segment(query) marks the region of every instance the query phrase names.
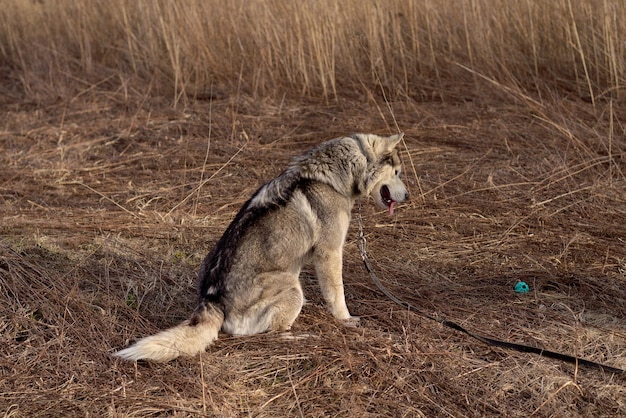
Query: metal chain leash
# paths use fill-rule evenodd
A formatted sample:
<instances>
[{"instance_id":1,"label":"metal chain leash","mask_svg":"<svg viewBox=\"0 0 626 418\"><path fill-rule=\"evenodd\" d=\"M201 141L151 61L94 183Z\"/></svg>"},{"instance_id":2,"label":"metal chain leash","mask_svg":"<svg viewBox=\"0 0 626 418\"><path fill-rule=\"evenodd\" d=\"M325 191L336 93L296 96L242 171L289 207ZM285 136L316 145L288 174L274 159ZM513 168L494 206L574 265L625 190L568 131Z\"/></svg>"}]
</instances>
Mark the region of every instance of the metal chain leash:
<instances>
[{"instance_id":1,"label":"metal chain leash","mask_svg":"<svg viewBox=\"0 0 626 418\"><path fill-rule=\"evenodd\" d=\"M573 364L585 366L601 370L607 373L612 373L620 375L626 375L626 370L621 369L569 355L542 349L537 347L503 341L483 336L469 331L460 325L454 322L432 316L421 311L409 303L398 298L385 287L379 279L369 261L367 254L367 240L364 234L362 217L361 212L361 204L359 201L358 206L358 225L359 229L357 241L357 247L366 269L374 283L382 293L394 302L410 311L423 317L437 322L447 327L454 329L482 342L492 346L496 346L521 352L531 353Z\"/></svg>"},{"instance_id":2,"label":"metal chain leash","mask_svg":"<svg viewBox=\"0 0 626 418\"><path fill-rule=\"evenodd\" d=\"M364 234L364 232L361 211L361 204L359 201L358 206L358 224L359 230L357 242L357 248L368 272L372 280L380 290L382 292L390 299L401 306L411 311L422 314L409 303L399 299L388 290L380 281L374 271L369 261L367 254L367 240ZM428 315L425 315L427 318L439 321L437 318L432 318Z\"/></svg>"}]
</instances>

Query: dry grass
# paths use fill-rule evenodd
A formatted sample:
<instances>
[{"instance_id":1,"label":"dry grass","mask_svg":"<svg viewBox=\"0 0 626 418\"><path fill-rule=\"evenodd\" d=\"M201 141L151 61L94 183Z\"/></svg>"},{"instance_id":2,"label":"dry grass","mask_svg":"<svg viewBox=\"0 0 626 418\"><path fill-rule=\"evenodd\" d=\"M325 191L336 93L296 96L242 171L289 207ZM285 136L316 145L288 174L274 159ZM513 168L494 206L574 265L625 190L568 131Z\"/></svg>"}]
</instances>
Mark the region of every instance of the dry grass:
<instances>
[{"instance_id":1,"label":"dry grass","mask_svg":"<svg viewBox=\"0 0 626 418\"><path fill-rule=\"evenodd\" d=\"M19 73L23 88L35 95L81 90L96 83L114 86L128 94L135 78L151 81L152 90L173 93L175 102L188 97L219 95L223 90L236 88L251 94L306 95L336 98L350 91L374 90L382 86L393 96L431 97L447 86L450 79L473 79L464 67L513 87L520 86L542 92L555 86L594 101L622 95L626 78L626 5L620 1L544 1L435 0L345 1L308 1L304 2L191 0L177 3L153 0L125 1L70 0L66 2L6 0L0 13L0 56Z\"/></svg>"},{"instance_id":2,"label":"dry grass","mask_svg":"<svg viewBox=\"0 0 626 418\"><path fill-rule=\"evenodd\" d=\"M129 341L180 321L194 308L196 272L201 260L257 185L280 171L290 157L319 142L352 131L391 133L399 127L407 133L403 156L406 177L413 199L390 218L365 204L363 210L369 253L382 280L394 293L421 308L497 338L539 346L626 368L626 132L623 100L625 7L619 2L515 2L460 1L443 4L435 1L343 2L340 9L322 1L291 6L286 2L186 2L184 7L163 2L4 2L0 18L0 105L0 412L7 416L626 416L625 379L525 354L490 348L399 308L379 293L360 264L353 227L346 246L345 275L348 306L363 319L361 329L344 329L326 312L310 270L302 278L308 302L294 328L312 337L290 342L272 334L241 338L222 337L205 355L161 365L120 363L109 355ZM525 280L533 290L525 296L512 292L516 281Z\"/></svg>"},{"instance_id":3,"label":"dry grass","mask_svg":"<svg viewBox=\"0 0 626 418\"><path fill-rule=\"evenodd\" d=\"M346 249L346 279L349 307L364 318L362 329L343 329L326 313L310 272L302 277L309 303L294 328L315 336L295 343L270 334L247 338L223 338L203 356L162 365L134 365L116 362L108 355L132 339L178 322L193 309L196 271L201 259L257 185L278 172L288 157L321 140L358 127L368 131L386 132L383 106L350 101L328 106L253 100L199 102L177 111L156 99L119 105L122 98L104 92L80 103L31 109L19 103L5 106L7 117L0 131L3 140L2 227L0 270L3 380L0 401L6 416L57 415L235 415L507 416L618 416L625 412L623 379L522 354L492 349L398 308L377 291L359 262L352 230ZM382 278L392 291L422 308L499 338L534 344L626 368L625 220L624 142L614 142L610 156L605 151L609 118L594 118L591 105L562 102L544 109L541 118L533 117L525 107L483 97L473 102L452 104L396 102L393 116L408 131L404 160L413 159L424 194L418 197L417 179L405 168L414 199L390 219L363 206L370 253ZM530 283L533 293L520 297L511 290L517 279ZM321 135L312 127L326 126L332 113L338 120ZM212 141L207 155L207 123L211 120Z\"/></svg>"}]
</instances>

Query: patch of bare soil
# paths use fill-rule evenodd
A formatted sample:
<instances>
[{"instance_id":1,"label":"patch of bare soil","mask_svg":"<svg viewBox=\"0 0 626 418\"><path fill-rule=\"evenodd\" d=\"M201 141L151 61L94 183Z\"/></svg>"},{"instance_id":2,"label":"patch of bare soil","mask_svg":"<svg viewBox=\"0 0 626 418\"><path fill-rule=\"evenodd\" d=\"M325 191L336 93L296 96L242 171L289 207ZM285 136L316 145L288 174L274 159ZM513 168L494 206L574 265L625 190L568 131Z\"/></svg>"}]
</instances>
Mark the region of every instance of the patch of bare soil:
<instances>
[{"instance_id":1,"label":"patch of bare soil","mask_svg":"<svg viewBox=\"0 0 626 418\"><path fill-rule=\"evenodd\" d=\"M110 355L130 341L186 319L195 305L196 270L239 208L260 184L279 173L291 158L318 142L356 131L392 134L398 128L406 133L402 156L412 199L391 217L364 201L362 213L369 254L380 278L393 293L428 313L458 322L473 331L626 368L626 148L623 123L626 113L613 104L554 99L544 104L503 95L461 98L449 91L433 102L340 101L327 104L264 100L234 96L172 107L168 101L152 98L136 100L110 93L91 92L72 101L44 104L4 100L0 125L0 410L5 416L511 416L626 416L626 381L623 377L522 353L489 347L394 304L375 287L363 267L356 247L357 228L354 220L345 250L345 280L349 309L362 318L360 329L344 328L327 313L310 269L302 277L307 302L293 329L311 336L294 342L272 334L236 338L223 336L203 355L166 364L123 363ZM516 282L525 281L532 289L526 295L513 292Z\"/></svg>"}]
</instances>

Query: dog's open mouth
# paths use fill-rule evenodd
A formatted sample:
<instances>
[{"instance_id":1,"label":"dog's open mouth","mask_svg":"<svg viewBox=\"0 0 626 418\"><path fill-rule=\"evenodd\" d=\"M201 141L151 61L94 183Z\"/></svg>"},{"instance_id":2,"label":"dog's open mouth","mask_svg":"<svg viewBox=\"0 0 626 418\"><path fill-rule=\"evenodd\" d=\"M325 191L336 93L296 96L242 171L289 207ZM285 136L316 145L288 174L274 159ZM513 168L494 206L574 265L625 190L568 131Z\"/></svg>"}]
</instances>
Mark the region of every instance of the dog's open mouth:
<instances>
[{"instance_id":1,"label":"dog's open mouth","mask_svg":"<svg viewBox=\"0 0 626 418\"><path fill-rule=\"evenodd\" d=\"M389 208L389 214L392 216L394 212L393 209L396 202L392 199L390 191L388 187L389 186L383 185L380 191L383 203Z\"/></svg>"}]
</instances>

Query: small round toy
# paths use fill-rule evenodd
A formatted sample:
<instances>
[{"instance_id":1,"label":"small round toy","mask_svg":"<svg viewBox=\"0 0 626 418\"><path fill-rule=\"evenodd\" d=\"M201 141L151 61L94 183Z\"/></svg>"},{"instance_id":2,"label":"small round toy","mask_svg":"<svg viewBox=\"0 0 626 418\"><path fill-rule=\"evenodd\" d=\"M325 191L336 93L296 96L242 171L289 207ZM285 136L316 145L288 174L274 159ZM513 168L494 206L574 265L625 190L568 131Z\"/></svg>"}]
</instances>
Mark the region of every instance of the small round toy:
<instances>
[{"instance_id":1,"label":"small round toy","mask_svg":"<svg viewBox=\"0 0 626 418\"><path fill-rule=\"evenodd\" d=\"M514 288L515 292L520 293L528 293L530 289L528 284L522 281L519 281L515 286Z\"/></svg>"}]
</instances>

